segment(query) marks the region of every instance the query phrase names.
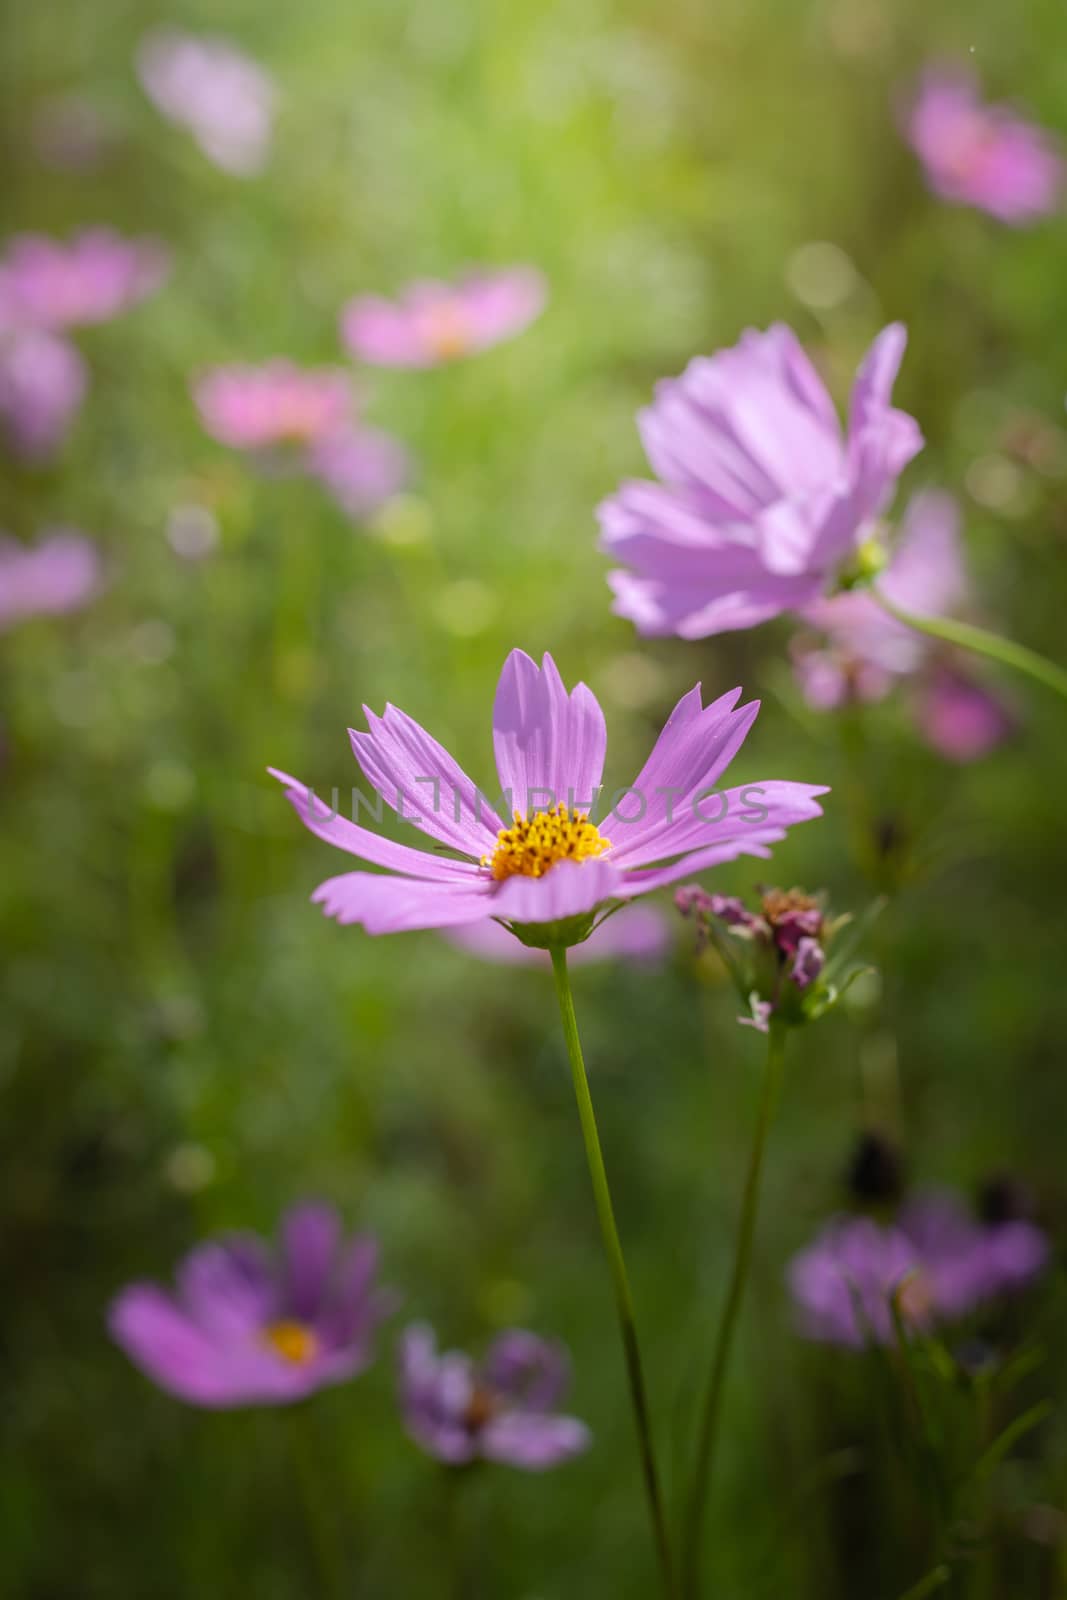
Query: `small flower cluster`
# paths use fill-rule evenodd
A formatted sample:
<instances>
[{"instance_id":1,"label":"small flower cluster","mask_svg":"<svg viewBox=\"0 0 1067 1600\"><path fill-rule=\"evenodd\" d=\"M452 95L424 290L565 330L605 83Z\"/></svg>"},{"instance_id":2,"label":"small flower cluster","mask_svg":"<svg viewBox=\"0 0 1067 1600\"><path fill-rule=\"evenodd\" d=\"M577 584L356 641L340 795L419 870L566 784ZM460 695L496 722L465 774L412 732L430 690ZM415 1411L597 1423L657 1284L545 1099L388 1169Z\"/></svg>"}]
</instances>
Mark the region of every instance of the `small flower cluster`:
<instances>
[{"instance_id":1,"label":"small flower cluster","mask_svg":"<svg viewBox=\"0 0 1067 1600\"><path fill-rule=\"evenodd\" d=\"M363 1373L373 1362L375 1333L396 1308L396 1296L377 1287L378 1247L367 1234L345 1240L337 1212L322 1204L301 1204L283 1217L277 1252L255 1235L234 1235L196 1247L179 1266L174 1293L147 1282L129 1285L115 1298L109 1317L112 1336L133 1362L164 1390L191 1405L211 1409L290 1404ZM409 1434L426 1452L453 1466L481 1457L531 1471L548 1469L589 1447L590 1433L583 1423L556 1410L570 1382L564 1348L521 1329L500 1334L479 1366L457 1351L438 1355L432 1330L417 1323L403 1333L399 1346L400 1405Z\"/></svg>"},{"instance_id":2,"label":"small flower cluster","mask_svg":"<svg viewBox=\"0 0 1067 1600\"><path fill-rule=\"evenodd\" d=\"M791 1026L816 1019L828 1011L863 968L844 969L841 958L828 962L828 945L849 918L829 919L820 900L798 888L763 890L757 910L750 910L739 898L707 892L695 884L677 890L674 901L682 916L696 920L698 949L712 941L725 961L747 1011L738 1021L766 1033L772 1020Z\"/></svg>"}]
</instances>

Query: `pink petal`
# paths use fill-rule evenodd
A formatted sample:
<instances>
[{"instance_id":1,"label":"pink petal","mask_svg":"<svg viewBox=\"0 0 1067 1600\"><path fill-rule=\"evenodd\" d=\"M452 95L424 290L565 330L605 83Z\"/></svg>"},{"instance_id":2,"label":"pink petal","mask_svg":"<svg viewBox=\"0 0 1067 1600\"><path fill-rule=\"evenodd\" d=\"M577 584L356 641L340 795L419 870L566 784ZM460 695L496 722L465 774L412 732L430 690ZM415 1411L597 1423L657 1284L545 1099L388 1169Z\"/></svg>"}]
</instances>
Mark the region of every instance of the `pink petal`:
<instances>
[{"instance_id":1,"label":"pink petal","mask_svg":"<svg viewBox=\"0 0 1067 1600\"><path fill-rule=\"evenodd\" d=\"M602 776L606 745L606 727L602 710L591 691L580 682L568 696L552 657L545 653L541 670L522 650L513 650L505 663L497 689L493 714L493 736L497 767L502 789L511 793L512 808L524 814L561 802L570 808L589 809Z\"/></svg>"},{"instance_id":2,"label":"pink petal","mask_svg":"<svg viewBox=\"0 0 1067 1600\"><path fill-rule=\"evenodd\" d=\"M407 819L446 845L479 859L494 848L503 824L487 798L480 795L474 782L465 774L448 752L411 717L390 704L381 719L364 706L370 732L349 731L352 747L363 772L384 800Z\"/></svg>"},{"instance_id":3,"label":"pink petal","mask_svg":"<svg viewBox=\"0 0 1067 1600\"><path fill-rule=\"evenodd\" d=\"M584 914L626 893L624 875L605 858L594 858L581 862L562 861L554 866L541 878L514 876L499 884L486 909L491 916L518 923L542 923L553 922Z\"/></svg>"},{"instance_id":4,"label":"pink petal","mask_svg":"<svg viewBox=\"0 0 1067 1600\"><path fill-rule=\"evenodd\" d=\"M473 887L468 883L430 881L358 872L353 872L327 880L318 887L312 897L313 902L321 904L325 913L343 924L361 924L370 935L443 927L475 920L494 914L490 879L482 875L477 881L482 887Z\"/></svg>"}]
</instances>

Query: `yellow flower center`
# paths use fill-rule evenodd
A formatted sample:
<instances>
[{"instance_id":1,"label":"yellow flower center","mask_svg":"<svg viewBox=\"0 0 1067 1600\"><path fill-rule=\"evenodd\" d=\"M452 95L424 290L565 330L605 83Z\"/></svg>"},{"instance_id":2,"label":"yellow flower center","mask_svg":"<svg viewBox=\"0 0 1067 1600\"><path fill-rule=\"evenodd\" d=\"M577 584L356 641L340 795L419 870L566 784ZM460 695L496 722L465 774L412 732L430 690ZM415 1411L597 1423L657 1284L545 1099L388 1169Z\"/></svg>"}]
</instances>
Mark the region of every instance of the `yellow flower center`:
<instances>
[{"instance_id":1,"label":"yellow flower center","mask_svg":"<svg viewBox=\"0 0 1067 1600\"><path fill-rule=\"evenodd\" d=\"M443 301L427 308L425 315L425 335L436 356L443 360L453 359L466 353L469 346L469 329L467 319L462 308L457 303Z\"/></svg>"},{"instance_id":2,"label":"yellow flower center","mask_svg":"<svg viewBox=\"0 0 1067 1600\"><path fill-rule=\"evenodd\" d=\"M516 875L540 877L560 861L569 860L578 862L599 856L610 847L610 840L601 835L596 825L589 820L587 813L569 809L561 802L551 810L536 812L529 820L516 810L513 827L499 831L497 847L491 855L484 857L482 864L490 868L493 878L500 881Z\"/></svg>"},{"instance_id":3,"label":"yellow flower center","mask_svg":"<svg viewBox=\"0 0 1067 1600\"><path fill-rule=\"evenodd\" d=\"M302 1323L290 1320L281 1320L270 1325L264 1332L265 1342L285 1361L298 1366L306 1365L318 1355L319 1342L315 1333Z\"/></svg>"}]
</instances>

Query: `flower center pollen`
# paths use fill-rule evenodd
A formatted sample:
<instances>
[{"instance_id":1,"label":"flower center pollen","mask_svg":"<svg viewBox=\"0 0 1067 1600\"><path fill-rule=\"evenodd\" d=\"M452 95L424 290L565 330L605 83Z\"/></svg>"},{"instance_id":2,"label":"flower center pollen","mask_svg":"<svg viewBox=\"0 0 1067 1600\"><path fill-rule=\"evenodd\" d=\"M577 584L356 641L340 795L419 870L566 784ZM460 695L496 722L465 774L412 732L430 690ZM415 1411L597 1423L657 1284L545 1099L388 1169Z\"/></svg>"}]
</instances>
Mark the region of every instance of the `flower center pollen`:
<instances>
[{"instance_id":1,"label":"flower center pollen","mask_svg":"<svg viewBox=\"0 0 1067 1600\"><path fill-rule=\"evenodd\" d=\"M319 1342L315 1333L304 1324L290 1320L281 1320L268 1326L264 1333L264 1340L277 1355L290 1364L298 1366L306 1365L318 1355Z\"/></svg>"},{"instance_id":2,"label":"flower center pollen","mask_svg":"<svg viewBox=\"0 0 1067 1600\"><path fill-rule=\"evenodd\" d=\"M536 812L529 820L516 810L513 827L499 831L497 847L491 855L484 857L482 864L489 867L495 880L502 881L512 876L542 877L553 865L565 860L579 862L600 856L612 844L588 818L588 813L570 810L561 802L552 809Z\"/></svg>"}]
</instances>

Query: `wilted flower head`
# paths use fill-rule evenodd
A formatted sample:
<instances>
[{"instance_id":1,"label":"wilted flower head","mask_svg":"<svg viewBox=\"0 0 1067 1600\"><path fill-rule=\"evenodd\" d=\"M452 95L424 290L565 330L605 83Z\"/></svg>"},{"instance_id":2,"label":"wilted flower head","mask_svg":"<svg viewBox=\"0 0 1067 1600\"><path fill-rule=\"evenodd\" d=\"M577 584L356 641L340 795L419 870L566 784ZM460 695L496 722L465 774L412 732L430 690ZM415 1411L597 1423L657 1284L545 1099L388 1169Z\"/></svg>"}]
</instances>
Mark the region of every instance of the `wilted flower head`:
<instances>
[{"instance_id":1,"label":"wilted flower head","mask_svg":"<svg viewBox=\"0 0 1067 1600\"><path fill-rule=\"evenodd\" d=\"M302 821L314 834L368 863L387 868L386 875L355 871L323 882L313 896L330 915L376 934L498 920L525 942L542 947L579 944L593 932L599 914L692 873L745 854L765 856L791 825L820 815L820 787L778 780L712 793L714 786L743 742L759 709L755 702L735 710L741 691L736 689L703 708L699 685L680 699L635 783L616 792L602 830L590 815L600 795L607 734L602 709L584 683L568 693L549 654L541 666L517 649L504 664L494 705L493 734L503 816L436 740L404 713L389 704L381 718L365 707L369 732L349 732L356 760L384 803L429 835L436 848L422 851L367 830L319 803L309 787L274 769Z\"/></svg>"},{"instance_id":2,"label":"wilted flower head","mask_svg":"<svg viewBox=\"0 0 1067 1600\"><path fill-rule=\"evenodd\" d=\"M794 672L809 705L815 710L834 710L851 701L870 702L882 699L896 683L911 678L919 684L915 718L927 742L950 759L971 760L988 752L1009 733L1014 723L1002 703L976 681L956 657L888 614L869 594L860 589L818 599L800 613L813 632L796 636L792 646ZM958 504L950 495L928 490L911 497L898 537L878 584L890 603L920 617L958 614L968 603L970 587L960 546Z\"/></svg>"},{"instance_id":3,"label":"wilted flower head","mask_svg":"<svg viewBox=\"0 0 1067 1600\"><path fill-rule=\"evenodd\" d=\"M151 31L142 42L137 53L137 71L145 91L164 116L190 130L201 150L215 165L236 176L251 176L262 170L268 158L276 96L274 82L266 71L223 37L193 35L169 26Z\"/></svg>"},{"instance_id":4,"label":"wilted flower head","mask_svg":"<svg viewBox=\"0 0 1067 1600\"><path fill-rule=\"evenodd\" d=\"M374 1332L393 1304L376 1286L377 1245L366 1235L344 1241L338 1216L330 1207L307 1203L291 1209L283 1219L277 1254L254 1235L235 1235L199 1246L178 1266L175 1294L147 1282L125 1288L112 1304L109 1318L112 1335L132 1361L162 1388L188 1403L210 1408L289 1403L354 1376L371 1364Z\"/></svg>"},{"instance_id":5,"label":"wilted flower head","mask_svg":"<svg viewBox=\"0 0 1067 1600\"><path fill-rule=\"evenodd\" d=\"M563 1347L520 1329L500 1334L480 1365L461 1352L437 1353L435 1335L427 1325L410 1326L400 1340L400 1398L408 1432L423 1449L450 1465L464 1465L480 1457L531 1471L547 1470L587 1448L591 1437L585 1424L556 1410L569 1385L569 1367Z\"/></svg>"},{"instance_id":6,"label":"wilted flower head","mask_svg":"<svg viewBox=\"0 0 1067 1600\"><path fill-rule=\"evenodd\" d=\"M923 77L905 124L907 139L921 160L929 187L942 198L955 203L973 206L1010 225L1023 225L1057 209L1063 182L1063 162L1052 137L1043 129L1023 119L1010 106L983 103L975 75L964 67L929 70Z\"/></svg>"},{"instance_id":7,"label":"wilted flower head","mask_svg":"<svg viewBox=\"0 0 1067 1600\"><path fill-rule=\"evenodd\" d=\"M0 336L0 412L14 453L31 460L45 459L62 443L80 407L89 383L85 362L76 348L67 339L42 329L30 328Z\"/></svg>"},{"instance_id":8,"label":"wilted flower head","mask_svg":"<svg viewBox=\"0 0 1067 1600\"><path fill-rule=\"evenodd\" d=\"M587 940L573 949L571 965L592 964L619 959L633 966L651 966L662 960L669 946L671 936L667 918L656 906L632 905L625 907L602 922ZM550 964L548 953L522 944L499 923L489 920L444 930L449 941L469 953L488 961L508 965Z\"/></svg>"},{"instance_id":9,"label":"wilted flower head","mask_svg":"<svg viewBox=\"0 0 1067 1600\"><path fill-rule=\"evenodd\" d=\"M30 617L65 613L76 609L88 602L98 590L101 582L101 562L95 546L83 535L71 529L56 529L44 532L36 545L28 546L0 533L0 630Z\"/></svg>"},{"instance_id":10,"label":"wilted flower head","mask_svg":"<svg viewBox=\"0 0 1067 1600\"><path fill-rule=\"evenodd\" d=\"M710 939L726 963L747 1013L738 1020L766 1032L772 1019L791 1025L816 1019L832 1007L864 968L846 966L843 951L829 964L827 950L835 934L850 918L828 919L821 900L798 889L764 889L756 910L751 910L737 897L710 894L694 884L678 889L675 898L679 912L697 922L699 949Z\"/></svg>"},{"instance_id":11,"label":"wilted flower head","mask_svg":"<svg viewBox=\"0 0 1067 1600\"><path fill-rule=\"evenodd\" d=\"M342 336L349 350L361 360L380 365L402 367L429 367L482 351L523 331L542 311L546 296L545 278L532 267L517 267L473 274L453 284L432 280L413 283L394 302L375 296L359 296L349 302L342 311Z\"/></svg>"},{"instance_id":12,"label":"wilted flower head","mask_svg":"<svg viewBox=\"0 0 1067 1600\"><path fill-rule=\"evenodd\" d=\"M903 326L892 324L879 335L860 368L853 390L848 428L844 435L828 391L791 330L779 323L763 333L748 329L735 347L692 362L680 378L659 383L653 404L638 417L642 442L660 482L630 481L599 508L603 548L631 569L610 573L616 609L646 635L674 634L690 639L755 625L788 610L799 610L833 587L894 491L897 477L923 444L916 421L891 406L891 392L907 341Z\"/></svg>"},{"instance_id":13,"label":"wilted flower head","mask_svg":"<svg viewBox=\"0 0 1067 1600\"><path fill-rule=\"evenodd\" d=\"M858 1348L872 1339L885 1344L894 1340L893 1300L905 1327L920 1329L959 1319L989 1301L1023 1288L1040 1273L1048 1257L1046 1235L1027 1221L983 1224L969 1214L954 1195L935 1192L918 1198L903 1208L894 1224L884 1226L867 1217L833 1217L811 1245L794 1257L787 1278L802 1332L814 1339Z\"/></svg>"},{"instance_id":14,"label":"wilted flower head","mask_svg":"<svg viewBox=\"0 0 1067 1600\"><path fill-rule=\"evenodd\" d=\"M17 235L0 261L0 329L42 328L56 330L106 321L153 293L165 279L170 261L166 250L154 239L127 240L107 227L83 230L65 242L40 234Z\"/></svg>"}]
</instances>

